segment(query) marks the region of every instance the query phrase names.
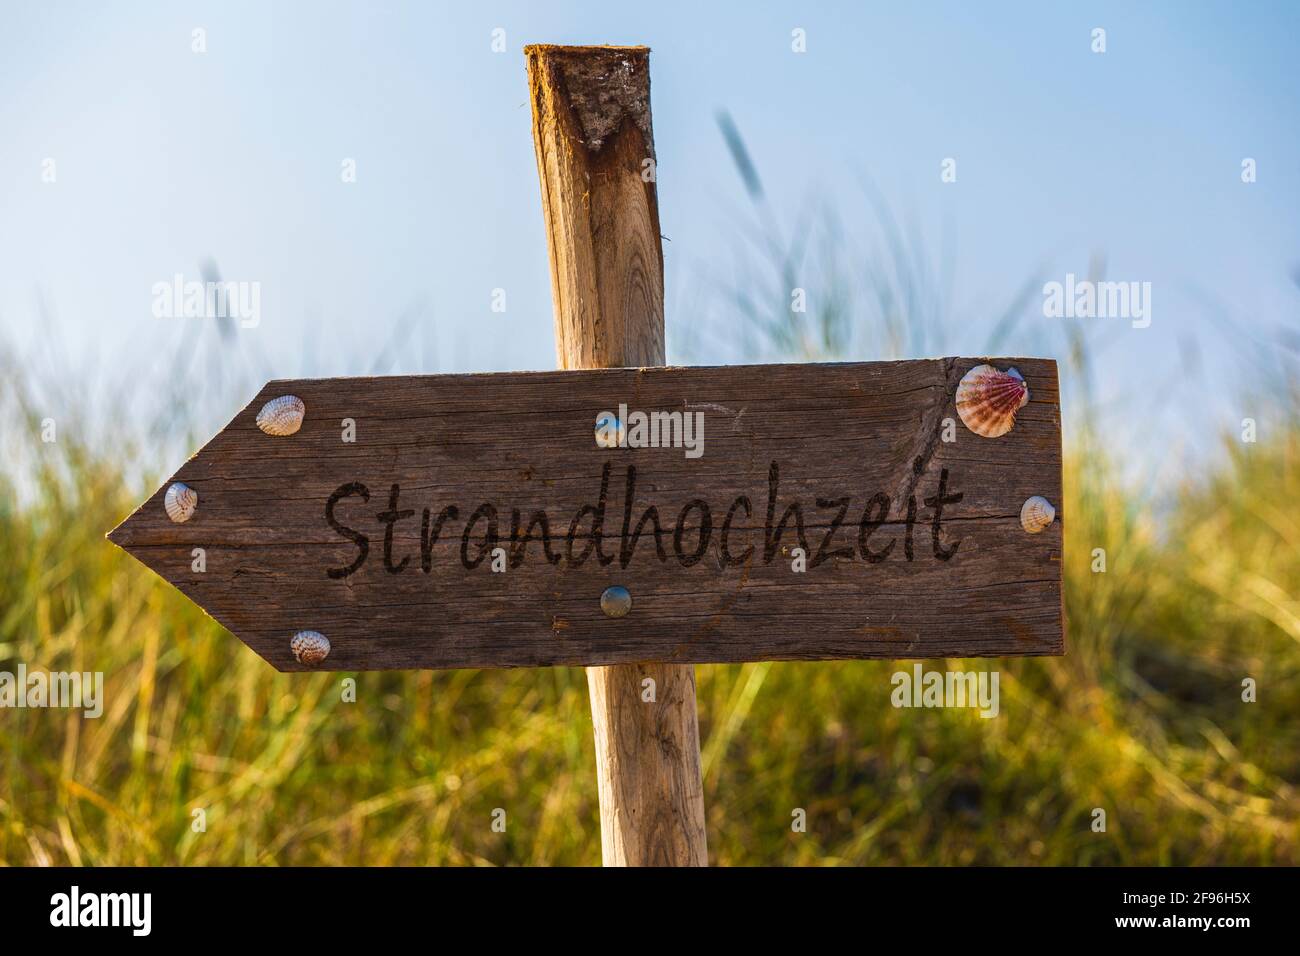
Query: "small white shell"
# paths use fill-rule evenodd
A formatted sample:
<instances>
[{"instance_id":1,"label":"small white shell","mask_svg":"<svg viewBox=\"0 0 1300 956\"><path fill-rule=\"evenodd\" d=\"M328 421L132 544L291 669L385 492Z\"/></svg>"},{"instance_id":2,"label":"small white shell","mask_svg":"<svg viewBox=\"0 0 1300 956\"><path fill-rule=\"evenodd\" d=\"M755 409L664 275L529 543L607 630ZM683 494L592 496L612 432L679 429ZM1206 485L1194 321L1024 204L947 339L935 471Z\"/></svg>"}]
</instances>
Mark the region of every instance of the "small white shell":
<instances>
[{"instance_id":1,"label":"small white shell","mask_svg":"<svg viewBox=\"0 0 1300 956\"><path fill-rule=\"evenodd\" d=\"M290 645L291 650L298 662L310 666L314 666L322 662L329 655L331 648L330 642L324 635L315 631L305 630L297 632L292 638Z\"/></svg>"},{"instance_id":2,"label":"small white shell","mask_svg":"<svg viewBox=\"0 0 1300 956\"><path fill-rule=\"evenodd\" d=\"M192 517L196 510L198 502L198 492L183 483L175 482L169 486L165 494L164 505L167 514L174 523L184 523Z\"/></svg>"},{"instance_id":3,"label":"small white shell","mask_svg":"<svg viewBox=\"0 0 1300 956\"><path fill-rule=\"evenodd\" d=\"M299 398L292 395L286 395L268 401L259 412L256 419L257 425L264 433L274 436L287 436L295 434L300 428L305 414L305 403Z\"/></svg>"},{"instance_id":4,"label":"small white shell","mask_svg":"<svg viewBox=\"0 0 1300 956\"><path fill-rule=\"evenodd\" d=\"M1048 500L1040 496L1033 496L1026 500L1023 505L1020 516L1020 521L1023 529L1030 534L1040 533L1053 523L1055 516L1055 509Z\"/></svg>"},{"instance_id":5,"label":"small white shell","mask_svg":"<svg viewBox=\"0 0 1300 956\"><path fill-rule=\"evenodd\" d=\"M955 402L958 413L965 425L975 434L989 438L999 437L1010 431L1015 422L1016 412L1028 402L1028 388L1019 372L1012 367L1003 373L989 364L977 365L963 376L956 391Z\"/></svg>"}]
</instances>

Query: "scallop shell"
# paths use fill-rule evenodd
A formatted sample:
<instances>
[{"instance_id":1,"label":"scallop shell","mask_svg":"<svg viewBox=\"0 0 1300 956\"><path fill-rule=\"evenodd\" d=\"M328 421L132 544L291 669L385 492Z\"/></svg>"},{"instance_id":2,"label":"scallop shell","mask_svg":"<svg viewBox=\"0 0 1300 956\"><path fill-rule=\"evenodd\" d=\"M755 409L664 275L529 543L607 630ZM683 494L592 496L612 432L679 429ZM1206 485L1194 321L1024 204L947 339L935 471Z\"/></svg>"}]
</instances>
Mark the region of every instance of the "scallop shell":
<instances>
[{"instance_id":1,"label":"scallop shell","mask_svg":"<svg viewBox=\"0 0 1300 956\"><path fill-rule=\"evenodd\" d=\"M1026 500L1021 508L1020 521L1023 529L1030 534L1040 533L1053 523L1055 516L1055 509L1048 500L1040 496L1033 496Z\"/></svg>"},{"instance_id":2,"label":"scallop shell","mask_svg":"<svg viewBox=\"0 0 1300 956\"><path fill-rule=\"evenodd\" d=\"M295 434L300 428L305 414L305 403L299 398L292 395L286 395L268 401L259 412L256 419L257 425L264 433L274 436L287 436Z\"/></svg>"},{"instance_id":3,"label":"scallop shell","mask_svg":"<svg viewBox=\"0 0 1300 956\"><path fill-rule=\"evenodd\" d=\"M314 666L322 662L330 654L331 646L329 640L321 633L309 630L304 630L296 633L291 639L290 648L298 662L310 666Z\"/></svg>"},{"instance_id":4,"label":"scallop shell","mask_svg":"<svg viewBox=\"0 0 1300 956\"><path fill-rule=\"evenodd\" d=\"M961 379L956 392L956 407L961 420L972 432L983 437L994 438L1004 435L1014 427L1016 412L1028 402L1028 388L1019 372L1012 367L1003 373L991 365L983 364L973 368Z\"/></svg>"},{"instance_id":5,"label":"scallop shell","mask_svg":"<svg viewBox=\"0 0 1300 956\"><path fill-rule=\"evenodd\" d=\"M164 505L168 517L175 523L184 523L192 517L196 510L198 502L198 492L183 483L175 482L169 486L165 494Z\"/></svg>"}]
</instances>

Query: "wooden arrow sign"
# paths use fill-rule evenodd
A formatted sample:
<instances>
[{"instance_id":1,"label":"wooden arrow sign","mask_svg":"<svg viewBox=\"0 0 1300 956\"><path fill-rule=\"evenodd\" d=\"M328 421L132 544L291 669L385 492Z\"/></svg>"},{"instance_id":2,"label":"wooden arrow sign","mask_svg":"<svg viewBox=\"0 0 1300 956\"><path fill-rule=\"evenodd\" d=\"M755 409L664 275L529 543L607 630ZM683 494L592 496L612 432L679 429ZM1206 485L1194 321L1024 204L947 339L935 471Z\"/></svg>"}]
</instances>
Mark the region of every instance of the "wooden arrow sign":
<instances>
[{"instance_id":1,"label":"wooden arrow sign","mask_svg":"<svg viewBox=\"0 0 1300 956\"><path fill-rule=\"evenodd\" d=\"M274 381L109 537L174 585L280 670L488 667L805 659L1038 655L1063 653L1061 586L1061 484L1059 402L1055 362L1031 359L947 359L876 363L637 369ZM980 437L990 417L1014 426L998 437Z\"/></svg>"}]
</instances>

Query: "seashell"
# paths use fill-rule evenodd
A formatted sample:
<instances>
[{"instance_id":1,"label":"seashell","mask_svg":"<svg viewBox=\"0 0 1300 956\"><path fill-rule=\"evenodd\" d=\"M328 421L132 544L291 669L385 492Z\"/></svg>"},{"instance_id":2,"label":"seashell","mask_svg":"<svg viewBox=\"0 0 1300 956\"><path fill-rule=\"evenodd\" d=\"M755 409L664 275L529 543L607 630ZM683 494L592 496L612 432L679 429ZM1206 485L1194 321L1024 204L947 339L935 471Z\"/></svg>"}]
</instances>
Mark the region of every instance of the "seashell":
<instances>
[{"instance_id":1,"label":"seashell","mask_svg":"<svg viewBox=\"0 0 1300 956\"><path fill-rule=\"evenodd\" d=\"M1033 496L1026 500L1021 508L1020 521L1023 529L1030 534L1040 533L1053 523L1055 516L1055 509L1048 500L1040 496Z\"/></svg>"},{"instance_id":2,"label":"seashell","mask_svg":"<svg viewBox=\"0 0 1300 956\"><path fill-rule=\"evenodd\" d=\"M616 416L608 412L603 412L596 417L595 430L595 442L598 447L611 449L621 447L625 438L625 427Z\"/></svg>"},{"instance_id":3,"label":"seashell","mask_svg":"<svg viewBox=\"0 0 1300 956\"><path fill-rule=\"evenodd\" d=\"M972 368L961 380L956 391L956 407L961 420L972 432L983 437L996 438L1006 434L1014 426L1016 412L1028 402L1028 388L1019 372L1012 367L1003 373L990 365L984 364Z\"/></svg>"},{"instance_id":4,"label":"seashell","mask_svg":"<svg viewBox=\"0 0 1300 956\"><path fill-rule=\"evenodd\" d=\"M192 517L196 510L198 502L198 492L183 483L175 482L169 486L165 494L164 505L167 514L174 523L184 523Z\"/></svg>"},{"instance_id":5,"label":"seashell","mask_svg":"<svg viewBox=\"0 0 1300 956\"><path fill-rule=\"evenodd\" d=\"M321 633L309 630L304 630L296 633L291 639L290 648L296 660L300 663L310 666L314 666L322 662L330 654L331 646L329 640Z\"/></svg>"},{"instance_id":6,"label":"seashell","mask_svg":"<svg viewBox=\"0 0 1300 956\"><path fill-rule=\"evenodd\" d=\"M287 436L295 434L300 428L305 414L305 403L299 398L292 395L286 395L268 401L259 412L256 419L257 425L264 433L274 436Z\"/></svg>"}]
</instances>

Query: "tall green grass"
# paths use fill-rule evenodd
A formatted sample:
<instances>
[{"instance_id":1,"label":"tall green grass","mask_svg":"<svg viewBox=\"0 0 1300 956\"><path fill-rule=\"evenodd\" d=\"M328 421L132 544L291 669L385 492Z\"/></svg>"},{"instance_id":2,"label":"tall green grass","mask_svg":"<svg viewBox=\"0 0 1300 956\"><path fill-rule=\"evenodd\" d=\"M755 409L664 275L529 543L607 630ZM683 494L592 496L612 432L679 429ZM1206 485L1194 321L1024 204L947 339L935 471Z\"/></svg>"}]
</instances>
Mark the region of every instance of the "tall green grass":
<instances>
[{"instance_id":1,"label":"tall green grass","mask_svg":"<svg viewBox=\"0 0 1300 956\"><path fill-rule=\"evenodd\" d=\"M1068 432L1063 503L1068 654L1058 659L929 662L928 667L1001 670L1001 716L987 721L965 710L900 710L890 707L892 662L762 663L697 668L710 856L718 864L1300 864L1300 516L1300 415L1284 400L1269 434L1251 446L1228 439L1211 472L1161 499L1128 483L1095 421L1079 414ZM105 672L107 703L100 720L58 710L0 710L0 861L11 864L596 864L600 858L593 748L585 680L580 669L356 674L356 703L342 701L343 674L281 675L102 537L161 479L135 464L193 424L175 419L143 433L107 424L93 442L66 426L52 445L39 442L46 384L9 361L0 380L6 436L21 450L22 470L0 484L0 666ZM762 357L830 358L868 348L875 354L942 354L944 303L931 294L937 271L888 217L864 294L843 285L848 268L806 230L787 243L764 211L747 289L771 288L737 304ZM787 292L811 255L827 293L809 315L790 316ZM1023 291L1012 297L989 340L998 350L1019 342ZM1066 348L1063 376L1087 382L1087 345L1076 328ZM1244 678L1258 682L1258 702L1242 701ZM791 831L794 809L807 811L807 833ZM762 187L751 165L750 195L762 209ZM1094 808L1106 810L1107 832L1093 831ZM490 826L497 807L507 812L504 834ZM1097 548L1106 550L1106 572L1092 571ZM195 809L206 813L206 830L194 832Z\"/></svg>"},{"instance_id":2,"label":"tall green grass","mask_svg":"<svg viewBox=\"0 0 1300 956\"><path fill-rule=\"evenodd\" d=\"M897 710L889 705L891 662L763 663L697 669L711 857L717 863L1297 863L1300 675L1300 522L1290 505L1300 494L1300 428L1283 438L1226 455L1212 482L1186 489L1159 535L1145 503L1111 484L1104 454L1090 436L1077 437L1068 460L1065 503L1069 654L1062 659L947 663L1002 670L1001 717L985 721L967 711ZM143 490L114 456L94 453L70 436L49 447L31 503L20 504L11 486L0 501L0 665L105 672L107 705L98 721L56 710L0 710L0 860L13 864L597 863L600 848L591 731L584 676L578 669L360 674L355 704L341 702L341 675L279 675L169 587L102 540L102 534L132 508ZM1242 678L1258 681L1259 702L1241 702ZM792 809L807 810L808 832L791 832ZM1107 550L1107 572L1090 571L1095 547ZM1107 833L1090 829L1095 807L1107 810ZM508 812L505 834L489 826L498 806ZM192 832L194 809L206 810L207 832Z\"/></svg>"}]
</instances>

